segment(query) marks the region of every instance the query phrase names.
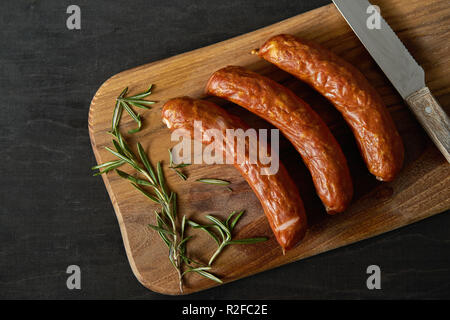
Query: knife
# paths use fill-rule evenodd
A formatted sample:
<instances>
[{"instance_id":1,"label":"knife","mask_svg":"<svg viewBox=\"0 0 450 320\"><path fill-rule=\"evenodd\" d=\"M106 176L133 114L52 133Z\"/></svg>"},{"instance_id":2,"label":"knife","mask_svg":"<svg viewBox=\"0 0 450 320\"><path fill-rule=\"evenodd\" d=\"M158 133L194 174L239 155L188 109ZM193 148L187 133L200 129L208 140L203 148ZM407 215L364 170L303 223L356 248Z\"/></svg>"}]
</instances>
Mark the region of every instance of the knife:
<instances>
[{"instance_id":1,"label":"knife","mask_svg":"<svg viewBox=\"0 0 450 320\"><path fill-rule=\"evenodd\" d=\"M350 26L373 58L408 105L429 136L450 164L450 121L448 116L425 84L425 74L423 69L414 59L395 33L380 15L380 24L374 27L368 24L369 12L374 12L369 9L371 5L368 0L333 0L335 5Z\"/></svg>"}]
</instances>

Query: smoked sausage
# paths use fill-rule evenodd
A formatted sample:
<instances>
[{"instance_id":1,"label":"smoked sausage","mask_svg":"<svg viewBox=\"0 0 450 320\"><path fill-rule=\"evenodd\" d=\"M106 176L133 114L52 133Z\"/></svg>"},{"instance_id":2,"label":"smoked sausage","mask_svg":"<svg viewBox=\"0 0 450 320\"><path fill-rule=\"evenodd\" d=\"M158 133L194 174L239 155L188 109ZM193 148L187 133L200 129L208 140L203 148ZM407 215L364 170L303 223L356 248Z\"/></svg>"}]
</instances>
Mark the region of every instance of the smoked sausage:
<instances>
[{"instance_id":1,"label":"smoked sausage","mask_svg":"<svg viewBox=\"0 0 450 320\"><path fill-rule=\"evenodd\" d=\"M283 251L293 248L303 237L306 231L307 222L303 203L296 186L281 163L277 172L271 175L261 175L261 169L263 165L258 161L252 164L247 153L241 162L234 161L234 165L252 188L260 202L274 234ZM225 154L230 152L233 159L237 159L237 148L230 148L234 143L226 140L226 129L234 130L241 129L246 130L247 126L239 119L230 115L225 111L213 103L205 100L198 100L187 97L182 97L169 100L163 105L162 116L163 121L171 131L182 128L190 137L194 137L194 121L201 121L202 143L209 144L213 139L206 134L207 130L214 129L219 130L223 136L222 150Z\"/></svg>"},{"instance_id":2,"label":"smoked sausage","mask_svg":"<svg viewBox=\"0 0 450 320\"><path fill-rule=\"evenodd\" d=\"M401 169L404 158L404 149L402 141L393 121L380 96L374 88L359 70L329 50L315 43L297 38L291 35L283 34L272 37L266 41L258 51L258 55L313 87L333 104L343 116L355 135L358 146L369 170L373 174L381 181L392 181Z\"/></svg>"},{"instance_id":3,"label":"smoked sausage","mask_svg":"<svg viewBox=\"0 0 450 320\"><path fill-rule=\"evenodd\" d=\"M302 157L311 174L316 190L328 213L332 214L344 211L350 203L353 193L353 186L346 159L338 143L324 122L310 106L287 88L268 78L240 67L234 66L229 66L215 72L210 78L206 87L207 94L211 94L231 101L243 107L268 121L278 128L291 142Z\"/></svg>"}]
</instances>

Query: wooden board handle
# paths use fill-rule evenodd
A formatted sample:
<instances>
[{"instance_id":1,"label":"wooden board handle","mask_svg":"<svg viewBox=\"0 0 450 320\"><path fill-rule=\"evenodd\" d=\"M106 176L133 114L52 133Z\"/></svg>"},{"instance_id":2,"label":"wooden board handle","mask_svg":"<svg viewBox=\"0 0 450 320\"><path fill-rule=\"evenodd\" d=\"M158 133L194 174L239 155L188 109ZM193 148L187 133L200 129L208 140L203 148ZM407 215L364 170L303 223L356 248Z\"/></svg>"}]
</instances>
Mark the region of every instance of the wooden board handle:
<instances>
[{"instance_id":1,"label":"wooden board handle","mask_svg":"<svg viewBox=\"0 0 450 320\"><path fill-rule=\"evenodd\" d=\"M406 97L406 101L419 121L435 144L450 164L450 121L448 116L434 97L427 86Z\"/></svg>"}]
</instances>

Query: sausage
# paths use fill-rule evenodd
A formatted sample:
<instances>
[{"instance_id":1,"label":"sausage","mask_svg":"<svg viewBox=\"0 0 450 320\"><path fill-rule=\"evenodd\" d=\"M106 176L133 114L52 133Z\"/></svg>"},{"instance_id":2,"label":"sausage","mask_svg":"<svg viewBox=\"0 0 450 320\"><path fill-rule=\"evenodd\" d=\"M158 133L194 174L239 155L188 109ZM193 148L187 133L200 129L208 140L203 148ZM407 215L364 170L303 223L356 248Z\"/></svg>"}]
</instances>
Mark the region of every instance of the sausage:
<instances>
[{"instance_id":1,"label":"sausage","mask_svg":"<svg viewBox=\"0 0 450 320\"><path fill-rule=\"evenodd\" d=\"M273 232L283 251L293 248L304 236L307 228L307 221L302 200L296 186L280 162L278 172L272 175L262 175L260 170L263 166L258 160L256 164L251 162L247 153L240 162L234 161L234 165L249 184L259 200ZM249 128L239 119L230 115L225 111L213 103L205 100L198 100L187 97L182 97L169 100L163 105L162 116L163 121L171 131L178 129L183 129L194 137L194 121L201 121L202 143L209 144L212 138L205 137L204 132L210 129L216 129L221 131L223 135L223 142L222 151L231 153L232 159L237 159L236 148L226 148L231 145L226 139L226 130L231 129L235 130L240 128L244 130ZM248 146L248 141L246 141L246 149Z\"/></svg>"},{"instance_id":2,"label":"sausage","mask_svg":"<svg viewBox=\"0 0 450 320\"><path fill-rule=\"evenodd\" d=\"M313 87L333 104L342 115L354 133L360 151L370 172L382 181L391 181L400 172L404 158L404 149L402 141L393 121L380 96L374 88L359 70L329 50L309 41L299 39L291 35L276 35L266 41L259 50L258 55Z\"/></svg>"},{"instance_id":3,"label":"sausage","mask_svg":"<svg viewBox=\"0 0 450 320\"><path fill-rule=\"evenodd\" d=\"M348 206L353 196L353 186L346 159L338 143L324 122L310 106L287 88L268 78L240 67L229 66L215 72L210 78L206 87L206 93L224 98L241 106L263 118L278 128L291 142L302 157L311 174L316 190L328 213L332 214L344 211Z\"/></svg>"}]
</instances>

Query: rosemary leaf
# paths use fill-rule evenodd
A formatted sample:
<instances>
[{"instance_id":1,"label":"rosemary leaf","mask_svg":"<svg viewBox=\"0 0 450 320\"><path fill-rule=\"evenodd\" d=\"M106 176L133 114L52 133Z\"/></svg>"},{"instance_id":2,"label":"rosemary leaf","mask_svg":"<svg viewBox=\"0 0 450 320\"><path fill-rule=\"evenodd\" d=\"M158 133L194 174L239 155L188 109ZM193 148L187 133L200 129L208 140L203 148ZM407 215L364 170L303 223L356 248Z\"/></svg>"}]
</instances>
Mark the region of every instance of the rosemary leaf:
<instances>
[{"instance_id":1,"label":"rosemary leaf","mask_svg":"<svg viewBox=\"0 0 450 320\"><path fill-rule=\"evenodd\" d=\"M205 266L201 267L191 268L185 271L184 273L192 272L203 271L207 270L211 270L211 267L209 266Z\"/></svg>"},{"instance_id":2,"label":"rosemary leaf","mask_svg":"<svg viewBox=\"0 0 450 320\"><path fill-rule=\"evenodd\" d=\"M159 200L155 197L140 187L136 184L135 183L131 183L132 185L144 195L152 201L156 203L161 204L161 201Z\"/></svg>"},{"instance_id":3,"label":"rosemary leaf","mask_svg":"<svg viewBox=\"0 0 450 320\"><path fill-rule=\"evenodd\" d=\"M177 194L173 192L171 194L172 205L171 206L172 210L172 214L175 219L177 215Z\"/></svg>"},{"instance_id":4,"label":"rosemary leaf","mask_svg":"<svg viewBox=\"0 0 450 320\"><path fill-rule=\"evenodd\" d=\"M179 168L183 168L187 166L192 165L188 163L182 163L175 166L170 167L174 169Z\"/></svg>"},{"instance_id":5,"label":"rosemary leaf","mask_svg":"<svg viewBox=\"0 0 450 320\"><path fill-rule=\"evenodd\" d=\"M167 206L166 200L167 201L165 194L162 193L157 186L152 185L153 190L159 199L160 204L161 203L164 203L165 206Z\"/></svg>"},{"instance_id":6,"label":"rosemary leaf","mask_svg":"<svg viewBox=\"0 0 450 320\"><path fill-rule=\"evenodd\" d=\"M118 131L116 136L118 140L118 142L123 152L123 154L127 155L129 157L134 160L136 159L136 157L131 149L128 145L123 137L120 132L119 133Z\"/></svg>"},{"instance_id":7,"label":"rosemary leaf","mask_svg":"<svg viewBox=\"0 0 450 320\"><path fill-rule=\"evenodd\" d=\"M138 126L139 124L138 128L132 129L128 131L129 134L133 134L139 132L141 129L141 122L139 122Z\"/></svg>"},{"instance_id":8,"label":"rosemary leaf","mask_svg":"<svg viewBox=\"0 0 450 320\"><path fill-rule=\"evenodd\" d=\"M161 186L162 191L166 193L166 188L164 176L162 169L161 162L159 162L161 161L157 162L157 173L159 185Z\"/></svg>"},{"instance_id":9,"label":"rosemary leaf","mask_svg":"<svg viewBox=\"0 0 450 320\"><path fill-rule=\"evenodd\" d=\"M113 116L112 123L112 127L111 132L113 133L116 131L117 127L122 115L123 111L123 107L119 101L117 101Z\"/></svg>"},{"instance_id":10,"label":"rosemary leaf","mask_svg":"<svg viewBox=\"0 0 450 320\"><path fill-rule=\"evenodd\" d=\"M182 219L181 226L181 238L185 237L184 236L185 227L186 223L186 216L184 215Z\"/></svg>"},{"instance_id":11,"label":"rosemary leaf","mask_svg":"<svg viewBox=\"0 0 450 320\"><path fill-rule=\"evenodd\" d=\"M180 256L183 261L186 265L190 265L192 262L192 260L191 259L187 257L183 254L185 250L184 251L184 247L182 248L180 248Z\"/></svg>"},{"instance_id":12,"label":"rosemary leaf","mask_svg":"<svg viewBox=\"0 0 450 320\"><path fill-rule=\"evenodd\" d=\"M153 184L157 185L157 180L152 166L141 144L138 142L137 144L138 152L142 162L147 170L151 178Z\"/></svg>"},{"instance_id":13,"label":"rosemary leaf","mask_svg":"<svg viewBox=\"0 0 450 320\"><path fill-rule=\"evenodd\" d=\"M226 233L227 237L227 238L231 239L231 231L218 219L213 216L209 215L204 216L211 221L216 225L219 227Z\"/></svg>"},{"instance_id":14,"label":"rosemary leaf","mask_svg":"<svg viewBox=\"0 0 450 320\"><path fill-rule=\"evenodd\" d=\"M172 149L168 149L169 157L169 167L172 167L173 165L173 160Z\"/></svg>"},{"instance_id":15,"label":"rosemary leaf","mask_svg":"<svg viewBox=\"0 0 450 320\"><path fill-rule=\"evenodd\" d=\"M98 169L115 165L121 164L125 163L121 160L116 160L112 161L106 162L105 163L97 165L91 168L93 170L94 170Z\"/></svg>"},{"instance_id":16,"label":"rosemary leaf","mask_svg":"<svg viewBox=\"0 0 450 320\"><path fill-rule=\"evenodd\" d=\"M116 171L119 176L125 179L128 179L135 183L137 183L134 180L135 178L130 175L129 174L122 171L118 169ZM133 180L131 180L132 178Z\"/></svg>"},{"instance_id":17,"label":"rosemary leaf","mask_svg":"<svg viewBox=\"0 0 450 320\"><path fill-rule=\"evenodd\" d=\"M211 227L216 229L219 233L222 239L222 241L226 241L227 238L224 232L223 233L223 229L217 225L213 224L212 223Z\"/></svg>"},{"instance_id":18,"label":"rosemary leaf","mask_svg":"<svg viewBox=\"0 0 450 320\"><path fill-rule=\"evenodd\" d=\"M113 114L112 123L112 127L111 132L114 133L116 132L120 121L123 110L123 107L118 99L116 102L115 108ZM125 95L128 90L128 87L126 87L121 93L119 96L119 98L121 98Z\"/></svg>"},{"instance_id":19,"label":"rosemary leaf","mask_svg":"<svg viewBox=\"0 0 450 320\"><path fill-rule=\"evenodd\" d=\"M159 232L165 233L173 236L174 235L175 235L172 231L162 228L161 227L149 224L148 225L149 227Z\"/></svg>"},{"instance_id":20,"label":"rosemary leaf","mask_svg":"<svg viewBox=\"0 0 450 320\"><path fill-rule=\"evenodd\" d=\"M138 124L138 128L129 131L127 132L131 134L140 131L141 127L142 127L142 123L139 115L134 112L128 105L128 104L123 101L121 101L121 103L123 107L132 118Z\"/></svg>"},{"instance_id":21,"label":"rosemary leaf","mask_svg":"<svg viewBox=\"0 0 450 320\"><path fill-rule=\"evenodd\" d=\"M163 232L158 232L158 233L162 239L166 244L170 249L170 247L171 243L169 239L167 237Z\"/></svg>"},{"instance_id":22,"label":"rosemary leaf","mask_svg":"<svg viewBox=\"0 0 450 320\"><path fill-rule=\"evenodd\" d=\"M118 174L120 176L125 179L127 179L136 184L140 185L149 186L153 186L153 184L145 180L140 179L126 173L120 170L116 169L116 171Z\"/></svg>"},{"instance_id":23,"label":"rosemary leaf","mask_svg":"<svg viewBox=\"0 0 450 320\"><path fill-rule=\"evenodd\" d=\"M161 226L159 227L163 226L168 227L168 225L165 220L161 217L157 211L155 211L155 214L158 222L158 226Z\"/></svg>"},{"instance_id":24,"label":"rosemary leaf","mask_svg":"<svg viewBox=\"0 0 450 320\"><path fill-rule=\"evenodd\" d=\"M187 180L187 176L182 172L179 170L176 169L178 168L182 168L189 165L190 164L181 164L174 166L172 153L172 149L168 149L169 155L169 168L170 168L175 171L176 174L183 180Z\"/></svg>"},{"instance_id":25,"label":"rosemary leaf","mask_svg":"<svg viewBox=\"0 0 450 320\"><path fill-rule=\"evenodd\" d=\"M127 98L123 100L126 101L131 104L137 104L146 109L151 109L146 106L154 104L157 102L153 101L144 100L136 99Z\"/></svg>"},{"instance_id":26,"label":"rosemary leaf","mask_svg":"<svg viewBox=\"0 0 450 320\"><path fill-rule=\"evenodd\" d=\"M208 272L202 270L198 270L196 271L195 272L209 279L218 283L222 283L224 282L212 274Z\"/></svg>"},{"instance_id":27,"label":"rosemary leaf","mask_svg":"<svg viewBox=\"0 0 450 320\"><path fill-rule=\"evenodd\" d=\"M144 105L142 105L138 103L130 101L127 100L128 103L133 106L136 107L144 109L149 110L150 108Z\"/></svg>"},{"instance_id":28,"label":"rosemary leaf","mask_svg":"<svg viewBox=\"0 0 450 320\"><path fill-rule=\"evenodd\" d=\"M151 89L153 85L151 83L149 87L145 92L126 98L129 99L141 99L146 97L151 94Z\"/></svg>"},{"instance_id":29,"label":"rosemary leaf","mask_svg":"<svg viewBox=\"0 0 450 320\"><path fill-rule=\"evenodd\" d=\"M109 148L110 147L105 147L106 151L107 150L120 159L124 161L134 167L135 166L134 162L121 153L119 152L121 151L115 151Z\"/></svg>"},{"instance_id":30,"label":"rosemary leaf","mask_svg":"<svg viewBox=\"0 0 450 320\"><path fill-rule=\"evenodd\" d=\"M183 260L184 261L185 261L188 266L191 266L193 264L200 265L198 266L203 266L204 264L194 260L193 259L188 257L184 254L185 250L185 246L183 246L180 250L182 253L180 255Z\"/></svg>"},{"instance_id":31,"label":"rosemary leaf","mask_svg":"<svg viewBox=\"0 0 450 320\"><path fill-rule=\"evenodd\" d=\"M121 154L122 155L126 156L119 142L115 140L112 141L115 148L117 152Z\"/></svg>"},{"instance_id":32,"label":"rosemary leaf","mask_svg":"<svg viewBox=\"0 0 450 320\"><path fill-rule=\"evenodd\" d=\"M172 168L175 172L181 179L186 181L187 180L187 176L183 173L180 171L176 169Z\"/></svg>"},{"instance_id":33,"label":"rosemary leaf","mask_svg":"<svg viewBox=\"0 0 450 320\"><path fill-rule=\"evenodd\" d=\"M225 224L228 228L230 226L230 222L232 218L236 213L237 215L237 211L233 211L228 217L225 223Z\"/></svg>"},{"instance_id":34,"label":"rosemary leaf","mask_svg":"<svg viewBox=\"0 0 450 320\"><path fill-rule=\"evenodd\" d=\"M217 236L209 230L207 229L212 226L209 226L201 225L191 220L188 220L188 224L192 227L197 229L201 229L203 230L208 234L215 240L218 245L220 245L220 242Z\"/></svg>"},{"instance_id":35,"label":"rosemary leaf","mask_svg":"<svg viewBox=\"0 0 450 320\"><path fill-rule=\"evenodd\" d=\"M217 249L211 257L208 263L209 266L212 265L217 256L219 255L226 246L227 245L227 241L224 240L218 247Z\"/></svg>"},{"instance_id":36,"label":"rosemary leaf","mask_svg":"<svg viewBox=\"0 0 450 320\"><path fill-rule=\"evenodd\" d=\"M197 267L195 268L190 268L186 270L183 274L184 275L187 273L192 272L196 272L208 270L211 270L211 267Z\"/></svg>"},{"instance_id":37,"label":"rosemary leaf","mask_svg":"<svg viewBox=\"0 0 450 320\"><path fill-rule=\"evenodd\" d=\"M229 185L230 183L229 181L217 179L203 178L205 179L198 179L195 181L209 184L222 185Z\"/></svg>"},{"instance_id":38,"label":"rosemary leaf","mask_svg":"<svg viewBox=\"0 0 450 320\"><path fill-rule=\"evenodd\" d=\"M157 220L158 227L163 228L163 227L168 228L168 226L167 224L162 217L161 217L157 211L155 211L155 213ZM158 232L163 241L164 241L169 248L170 248L170 242L166 235L162 232Z\"/></svg>"},{"instance_id":39,"label":"rosemary leaf","mask_svg":"<svg viewBox=\"0 0 450 320\"><path fill-rule=\"evenodd\" d=\"M94 173L93 176L97 176L108 173L109 172L115 169L117 167L113 166L115 167L109 167L104 169L104 170Z\"/></svg>"},{"instance_id":40,"label":"rosemary leaf","mask_svg":"<svg viewBox=\"0 0 450 320\"><path fill-rule=\"evenodd\" d=\"M108 147L105 147L105 150L106 149L120 159L124 161L134 168L136 170L139 172L141 172L143 171L136 162L129 158L127 156L113 150Z\"/></svg>"},{"instance_id":41,"label":"rosemary leaf","mask_svg":"<svg viewBox=\"0 0 450 320\"><path fill-rule=\"evenodd\" d=\"M238 221L244 213L245 212L243 209L242 211L237 214L237 215L231 223L230 226L230 230L233 230Z\"/></svg>"},{"instance_id":42,"label":"rosemary leaf","mask_svg":"<svg viewBox=\"0 0 450 320\"><path fill-rule=\"evenodd\" d=\"M178 245L180 248L190 239L193 237L191 236L184 238Z\"/></svg>"},{"instance_id":43,"label":"rosemary leaf","mask_svg":"<svg viewBox=\"0 0 450 320\"><path fill-rule=\"evenodd\" d=\"M170 243L169 252L169 259L172 264L177 271L179 271L179 268L176 262L174 257L175 255L175 249L173 245L173 242ZM182 291L182 289L180 286L180 291Z\"/></svg>"}]
</instances>

